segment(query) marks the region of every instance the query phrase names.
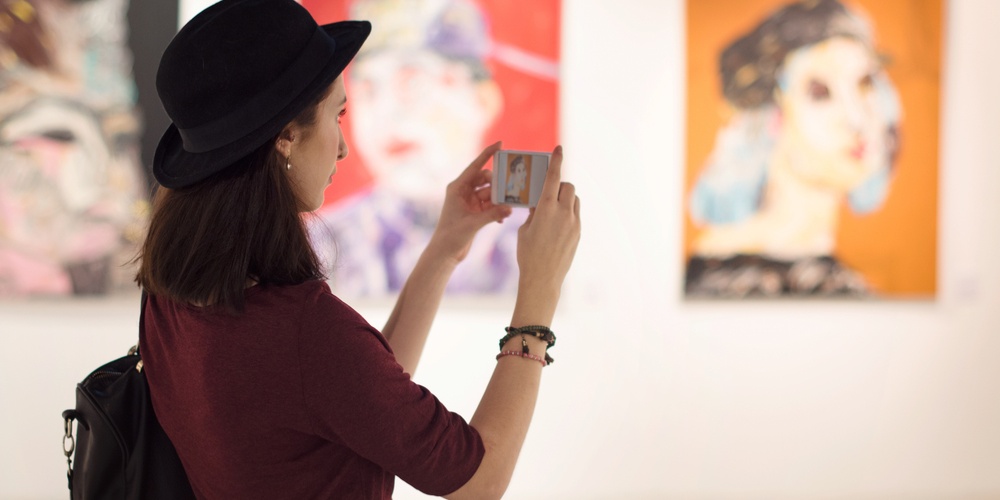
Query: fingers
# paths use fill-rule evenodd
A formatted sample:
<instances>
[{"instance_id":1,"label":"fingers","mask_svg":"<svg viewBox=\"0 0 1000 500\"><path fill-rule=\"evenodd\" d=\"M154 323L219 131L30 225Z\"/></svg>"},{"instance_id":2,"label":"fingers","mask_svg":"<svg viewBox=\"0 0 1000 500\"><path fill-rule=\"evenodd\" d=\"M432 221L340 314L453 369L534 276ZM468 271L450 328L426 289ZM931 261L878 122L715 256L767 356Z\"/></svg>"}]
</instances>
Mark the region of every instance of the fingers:
<instances>
[{"instance_id":1,"label":"fingers","mask_svg":"<svg viewBox=\"0 0 1000 500\"><path fill-rule=\"evenodd\" d=\"M476 159L472 161L460 175L458 179L461 180L471 181L479 178L485 164L497 151L501 149L502 143L503 142L499 141L485 148Z\"/></svg>"},{"instance_id":2,"label":"fingers","mask_svg":"<svg viewBox=\"0 0 1000 500\"><path fill-rule=\"evenodd\" d=\"M529 207L529 214L524 223L523 222L523 226L529 226L534 217L536 209L535 207L531 207L530 209Z\"/></svg>"},{"instance_id":3,"label":"fingers","mask_svg":"<svg viewBox=\"0 0 1000 500\"><path fill-rule=\"evenodd\" d=\"M578 196L576 196L574 202L573 210L574 212L575 217L579 220L580 214L580 200Z\"/></svg>"},{"instance_id":4,"label":"fingers","mask_svg":"<svg viewBox=\"0 0 1000 500\"><path fill-rule=\"evenodd\" d=\"M576 197L575 188L573 184L566 182L561 182L559 189L558 200L563 204L570 207Z\"/></svg>"},{"instance_id":5,"label":"fingers","mask_svg":"<svg viewBox=\"0 0 1000 500\"><path fill-rule=\"evenodd\" d=\"M552 153L551 160L546 175L540 199L540 201L547 201L549 202L557 200L559 196L562 160L563 159L562 146L557 146Z\"/></svg>"},{"instance_id":6,"label":"fingers","mask_svg":"<svg viewBox=\"0 0 1000 500\"><path fill-rule=\"evenodd\" d=\"M501 222L512 214L512 207L505 205L495 205L489 210L488 215L488 220L494 221Z\"/></svg>"}]
</instances>

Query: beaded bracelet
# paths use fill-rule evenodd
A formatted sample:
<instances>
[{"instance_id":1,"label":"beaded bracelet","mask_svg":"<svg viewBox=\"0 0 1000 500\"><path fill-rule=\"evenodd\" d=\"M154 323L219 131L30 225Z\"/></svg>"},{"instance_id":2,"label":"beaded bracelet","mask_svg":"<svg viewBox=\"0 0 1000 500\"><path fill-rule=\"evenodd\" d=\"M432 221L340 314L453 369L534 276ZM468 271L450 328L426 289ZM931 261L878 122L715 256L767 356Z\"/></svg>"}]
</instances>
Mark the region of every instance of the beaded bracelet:
<instances>
[{"instance_id":1,"label":"beaded bracelet","mask_svg":"<svg viewBox=\"0 0 1000 500\"><path fill-rule=\"evenodd\" d=\"M544 368L546 366L550 363L544 359L536 355L531 354L526 352L512 351L503 351L497 355L496 358L498 360L503 357L508 356L516 356L534 360L540 362Z\"/></svg>"},{"instance_id":2,"label":"beaded bracelet","mask_svg":"<svg viewBox=\"0 0 1000 500\"><path fill-rule=\"evenodd\" d=\"M525 332L518 331L530 328L544 329L544 332L539 332L546 337L536 335L541 339L548 342L544 356L544 361L548 364L554 363L554 359L547 353L547 349L555 344L555 337L551 330L543 326L530 326L521 328L507 327L504 329L509 333L502 338L499 343L501 351L506 343L514 337L520 335L522 347L521 352L527 354L531 353L524 335Z\"/></svg>"},{"instance_id":3,"label":"beaded bracelet","mask_svg":"<svg viewBox=\"0 0 1000 500\"><path fill-rule=\"evenodd\" d=\"M531 325L522 327L505 327L505 331L508 332L499 342L501 350L506 342L517 335L526 334L530 334L548 343L547 349L553 347L556 342L556 337L553 331L547 327L539 325Z\"/></svg>"}]
</instances>

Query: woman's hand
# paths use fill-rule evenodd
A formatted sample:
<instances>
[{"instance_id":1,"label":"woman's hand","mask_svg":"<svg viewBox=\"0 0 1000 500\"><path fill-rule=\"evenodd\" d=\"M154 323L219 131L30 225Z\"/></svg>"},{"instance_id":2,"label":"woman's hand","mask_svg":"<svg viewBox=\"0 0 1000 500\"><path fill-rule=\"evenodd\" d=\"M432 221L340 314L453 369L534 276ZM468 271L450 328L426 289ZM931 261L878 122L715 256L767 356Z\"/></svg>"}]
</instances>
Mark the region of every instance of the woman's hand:
<instances>
[{"instance_id":1,"label":"woman's hand","mask_svg":"<svg viewBox=\"0 0 1000 500\"><path fill-rule=\"evenodd\" d=\"M536 207L530 210L529 217L519 230L517 256L520 272L519 290L514 320L518 327L527 324L550 324L559 296L560 288L574 258L581 232L580 211L580 201L572 184L561 181L562 147L558 145L553 152L540 198Z\"/></svg>"},{"instance_id":2,"label":"woman's hand","mask_svg":"<svg viewBox=\"0 0 1000 500\"><path fill-rule=\"evenodd\" d=\"M483 168L486 163L501 146L500 141L483 150L481 154L453 181L447 187L444 203L439 221L427 249L446 257L453 258L457 261L464 259L468 252L475 234L489 222L500 222L511 214L512 208L506 205L495 205L490 201L492 175L490 170Z\"/></svg>"}]
</instances>

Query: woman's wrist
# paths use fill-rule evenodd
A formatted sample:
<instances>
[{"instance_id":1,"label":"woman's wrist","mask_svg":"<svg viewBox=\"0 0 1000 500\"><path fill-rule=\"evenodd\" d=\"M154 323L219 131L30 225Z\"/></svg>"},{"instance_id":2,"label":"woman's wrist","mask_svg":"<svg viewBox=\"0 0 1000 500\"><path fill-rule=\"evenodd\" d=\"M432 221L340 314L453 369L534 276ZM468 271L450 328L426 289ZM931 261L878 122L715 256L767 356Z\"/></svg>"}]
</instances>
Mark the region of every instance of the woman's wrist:
<instances>
[{"instance_id":1,"label":"woman's wrist","mask_svg":"<svg viewBox=\"0 0 1000 500\"><path fill-rule=\"evenodd\" d=\"M537 284L530 284L521 279L518 291L511 322L511 326L538 325L551 325L560 296L560 289L556 286Z\"/></svg>"},{"instance_id":2,"label":"woman's wrist","mask_svg":"<svg viewBox=\"0 0 1000 500\"><path fill-rule=\"evenodd\" d=\"M463 259L464 257L462 250L455 250L448 245L444 243L442 239L435 234L431 239L424 251L422 257L431 261L444 265L450 266L452 271Z\"/></svg>"}]
</instances>

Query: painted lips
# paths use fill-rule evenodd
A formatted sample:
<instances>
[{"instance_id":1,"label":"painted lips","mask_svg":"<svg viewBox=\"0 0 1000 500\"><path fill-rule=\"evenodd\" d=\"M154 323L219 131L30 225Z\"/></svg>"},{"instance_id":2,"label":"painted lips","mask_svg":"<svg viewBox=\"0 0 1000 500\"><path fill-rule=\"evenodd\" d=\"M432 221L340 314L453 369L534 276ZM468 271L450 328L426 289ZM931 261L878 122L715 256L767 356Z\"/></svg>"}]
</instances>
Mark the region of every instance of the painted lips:
<instances>
[{"instance_id":1,"label":"painted lips","mask_svg":"<svg viewBox=\"0 0 1000 500\"><path fill-rule=\"evenodd\" d=\"M400 156L405 155L415 150L417 146L415 142L394 140L387 145L386 150L390 156Z\"/></svg>"},{"instance_id":2,"label":"painted lips","mask_svg":"<svg viewBox=\"0 0 1000 500\"><path fill-rule=\"evenodd\" d=\"M862 159L865 153L866 146L864 142L859 143L848 152L853 159L858 160Z\"/></svg>"}]
</instances>

